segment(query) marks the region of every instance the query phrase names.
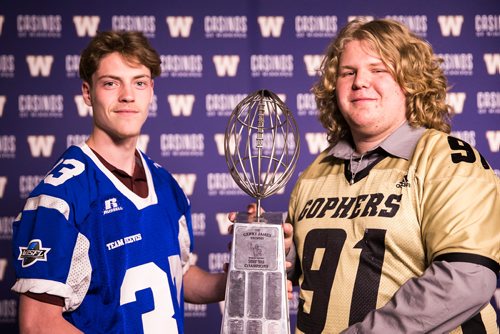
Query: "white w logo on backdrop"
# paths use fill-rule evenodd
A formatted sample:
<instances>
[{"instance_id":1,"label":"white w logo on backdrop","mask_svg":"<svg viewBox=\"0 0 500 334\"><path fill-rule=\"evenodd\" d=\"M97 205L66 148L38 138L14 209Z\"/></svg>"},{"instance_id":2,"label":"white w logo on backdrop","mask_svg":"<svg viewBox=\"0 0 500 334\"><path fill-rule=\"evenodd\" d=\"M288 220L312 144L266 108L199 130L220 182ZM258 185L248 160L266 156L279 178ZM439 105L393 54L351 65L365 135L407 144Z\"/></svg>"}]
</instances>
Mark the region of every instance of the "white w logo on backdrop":
<instances>
[{"instance_id":1,"label":"white w logo on backdrop","mask_svg":"<svg viewBox=\"0 0 500 334\"><path fill-rule=\"evenodd\" d=\"M213 61L216 68L216 72L218 77L223 77L228 76L232 77L236 76L238 65L241 58L237 55L213 55Z\"/></svg>"},{"instance_id":2,"label":"white w logo on backdrop","mask_svg":"<svg viewBox=\"0 0 500 334\"><path fill-rule=\"evenodd\" d=\"M496 53L495 54L487 53L488 54L484 54L483 58L486 65L487 71L490 75L500 74L500 54Z\"/></svg>"},{"instance_id":3,"label":"white w logo on backdrop","mask_svg":"<svg viewBox=\"0 0 500 334\"><path fill-rule=\"evenodd\" d=\"M328 142L326 137L326 133L320 132L316 133L306 133L305 136L306 141L308 145L309 153L313 155L315 155L319 153L324 150L328 146Z\"/></svg>"},{"instance_id":4,"label":"white w logo on backdrop","mask_svg":"<svg viewBox=\"0 0 500 334\"><path fill-rule=\"evenodd\" d=\"M310 76L314 76L318 75L320 66L323 59L323 55L304 55L303 59L306 66L307 74Z\"/></svg>"},{"instance_id":5,"label":"white w logo on backdrop","mask_svg":"<svg viewBox=\"0 0 500 334\"><path fill-rule=\"evenodd\" d=\"M449 37L450 35L456 37L461 35L461 31L462 25L464 21L464 17L460 15L454 15L456 16L448 15L450 16L440 15L437 19L440 26L442 36Z\"/></svg>"},{"instance_id":6,"label":"white w logo on backdrop","mask_svg":"<svg viewBox=\"0 0 500 334\"><path fill-rule=\"evenodd\" d=\"M220 234L223 235L227 235L229 234L228 229L231 224L233 224L229 221L228 217L228 213L216 213L215 218L216 219Z\"/></svg>"},{"instance_id":7,"label":"white w logo on backdrop","mask_svg":"<svg viewBox=\"0 0 500 334\"><path fill-rule=\"evenodd\" d=\"M51 68L52 64L54 60L54 57L50 55L27 55L26 60L29 67L29 70L32 77L37 77L41 75L44 77L50 76Z\"/></svg>"},{"instance_id":8,"label":"white w logo on backdrop","mask_svg":"<svg viewBox=\"0 0 500 334\"><path fill-rule=\"evenodd\" d=\"M224 141L225 135L222 133L218 133L214 134L214 140L216 144L218 154L222 156L226 155L225 154L224 145ZM231 146L233 146L232 144Z\"/></svg>"},{"instance_id":9,"label":"white w logo on backdrop","mask_svg":"<svg viewBox=\"0 0 500 334\"><path fill-rule=\"evenodd\" d=\"M6 269L8 264L8 260L4 258L1 258L0 261L0 282L2 282L4 278L5 272Z\"/></svg>"},{"instance_id":10,"label":"white w logo on backdrop","mask_svg":"<svg viewBox=\"0 0 500 334\"><path fill-rule=\"evenodd\" d=\"M93 112L93 110L91 106L89 106L85 103L82 95L75 95L74 97L74 101L76 105L78 113L79 116L82 117L92 116Z\"/></svg>"},{"instance_id":11,"label":"white w logo on backdrop","mask_svg":"<svg viewBox=\"0 0 500 334\"><path fill-rule=\"evenodd\" d=\"M6 101L6 96L4 95L0 95L0 117L4 116L3 115L4 108Z\"/></svg>"},{"instance_id":12,"label":"white w logo on backdrop","mask_svg":"<svg viewBox=\"0 0 500 334\"><path fill-rule=\"evenodd\" d=\"M75 26L76 32L78 37L85 37L87 36L92 37L96 36L97 31L100 20L100 16L73 16L73 21Z\"/></svg>"},{"instance_id":13,"label":"white w logo on backdrop","mask_svg":"<svg viewBox=\"0 0 500 334\"><path fill-rule=\"evenodd\" d=\"M221 156L225 156L225 151L224 144L225 134L221 133L217 133L215 134L214 135L214 140L216 144L218 154ZM229 148L231 152L231 154L234 154L234 151L238 145L236 145L236 139L233 137L231 137L229 143Z\"/></svg>"},{"instance_id":14,"label":"white w logo on backdrop","mask_svg":"<svg viewBox=\"0 0 500 334\"><path fill-rule=\"evenodd\" d=\"M281 36L282 28L284 21L284 16L259 16L257 20L260 27L262 37L266 38L273 37L278 38Z\"/></svg>"},{"instance_id":15,"label":"white w logo on backdrop","mask_svg":"<svg viewBox=\"0 0 500 334\"><path fill-rule=\"evenodd\" d=\"M26 137L30 148L31 154L33 157L37 158L41 156L46 157L50 157L52 153L53 146L55 142L55 136L51 135L43 136L32 136L34 135Z\"/></svg>"},{"instance_id":16,"label":"white w logo on backdrop","mask_svg":"<svg viewBox=\"0 0 500 334\"><path fill-rule=\"evenodd\" d=\"M0 179L0 199L3 199L4 194L6 185L7 183L7 177L3 176L1 176Z\"/></svg>"},{"instance_id":17,"label":"white w logo on backdrop","mask_svg":"<svg viewBox=\"0 0 500 334\"><path fill-rule=\"evenodd\" d=\"M448 92L446 98L446 103L450 105L453 109L456 114L461 114L463 111L464 103L466 99L466 93L462 92Z\"/></svg>"},{"instance_id":18,"label":"white w logo on backdrop","mask_svg":"<svg viewBox=\"0 0 500 334\"><path fill-rule=\"evenodd\" d=\"M191 116L194 102L195 102L195 96L191 94L185 95L168 95L167 99L170 106L171 112L174 117L184 116L187 117Z\"/></svg>"},{"instance_id":19,"label":"white w logo on backdrop","mask_svg":"<svg viewBox=\"0 0 500 334\"><path fill-rule=\"evenodd\" d=\"M368 15L350 15L349 17L348 15L347 21L350 22L356 19L363 21L369 22L370 21L374 20L374 16Z\"/></svg>"},{"instance_id":20,"label":"white w logo on backdrop","mask_svg":"<svg viewBox=\"0 0 500 334\"><path fill-rule=\"evenodd\" d=\"M191 27L193 22L193 16L169 16L165 18L168 26L171 37L176 38L180 37L187 38L190 36Z\"/></svg>"},{"instance_id":21,"label":"white w logo on backdrop","mask_svg":"<svg viewBox=\"0 0 500 334\"><path fill-rule=\"evenodd\" d=\"M187 196L192 196L197 177L197 175L193 173L189 174L172 174L172 175Z\"/></svg>"},{"instance_id":22,"label":"white w logo on backdrop","mask_svg":"<svg viewBox=\"0 0 500 334\"><path fill-rule=\"evenodd\" d=\"M488 141L489 147L491 151L491 152L495 152L495 153L500 151L500 131L486 131L486 133L485 135Z\"/></svg>"}]
</instances>

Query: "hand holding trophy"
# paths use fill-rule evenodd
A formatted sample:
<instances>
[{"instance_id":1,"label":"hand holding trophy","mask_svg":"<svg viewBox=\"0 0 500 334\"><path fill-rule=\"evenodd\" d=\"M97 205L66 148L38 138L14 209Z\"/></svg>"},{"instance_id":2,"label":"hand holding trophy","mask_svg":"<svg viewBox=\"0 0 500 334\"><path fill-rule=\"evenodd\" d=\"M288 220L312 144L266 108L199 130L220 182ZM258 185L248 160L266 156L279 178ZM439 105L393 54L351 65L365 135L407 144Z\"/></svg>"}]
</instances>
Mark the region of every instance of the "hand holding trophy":
<instances>
[{"instance_id":1,"label":"hand holding trophy","mask_svg":"<svg viewBox=\"0 0 500 334\"><path fill-rule=\"evenodd\" d=\"M225 307L221 330L222 334L251 333L290 333L287 296L283 228L284 212L261 213L261 200L275 193L282 188L291 177L299 155L300 141L297 125L290 111L277 95L267 90L259 90L243 99L236 107L232 113L225 132L225 155L229 170L234 180L243 191L255 199L257 204L256 217L251 217L245 212L237 213L234 223L234 232L228 276Z\"/></svg>"}]
</instances>

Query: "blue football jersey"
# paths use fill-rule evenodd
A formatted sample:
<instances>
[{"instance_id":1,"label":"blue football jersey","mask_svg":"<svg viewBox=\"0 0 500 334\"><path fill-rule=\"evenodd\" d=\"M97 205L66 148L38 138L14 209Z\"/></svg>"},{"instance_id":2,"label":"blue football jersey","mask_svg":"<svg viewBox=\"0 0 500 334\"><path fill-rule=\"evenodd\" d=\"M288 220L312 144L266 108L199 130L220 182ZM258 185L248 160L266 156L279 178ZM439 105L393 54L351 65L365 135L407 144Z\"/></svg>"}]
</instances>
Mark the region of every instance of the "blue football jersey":
<instances>
[{"instance_id":1,"label":"blue football jersey","mask_svg":"<svg viewBox=\"0 0 500 334\"><path fill-rule=\"evenodd\" d=\"M143 154L141 156L148 183L148 197L141 198L126 187L102 164L86 144L68 148L59 161L29 196L23 210L14 223L13 247L17 280L12 290L20 292L46 293L63 297L65 302L63 315L67 320L86 333L183 333L183 297L182 276L188 268L193 238L189 201L177 183L167 171Z\"/></svg>"}]
</instances>

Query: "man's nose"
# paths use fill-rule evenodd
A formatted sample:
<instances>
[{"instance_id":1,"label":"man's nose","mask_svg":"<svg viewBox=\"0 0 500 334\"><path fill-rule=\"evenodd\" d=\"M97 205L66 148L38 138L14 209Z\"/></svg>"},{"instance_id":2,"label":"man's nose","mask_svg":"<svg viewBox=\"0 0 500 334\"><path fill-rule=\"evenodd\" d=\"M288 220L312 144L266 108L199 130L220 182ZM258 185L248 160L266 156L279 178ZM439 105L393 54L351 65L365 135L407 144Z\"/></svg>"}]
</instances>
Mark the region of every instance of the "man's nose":
<instances>
[{"instance_id":1,"label":"man's nose","mask_svg":"<svg viewBox=\"0 0 500 334\"><path fill-rule=\"evenodd\" d=\"M120 94L119 98L121 102L133 102L134 100L133 88L128 85L123 85L121 88Z\"/></svg>"},{"instance_id":2,"label":"man's nose","mask_svg":"<svg viewBox=\"0 0 500 334\"><path fill-rule=\"evenodd\" d=\"M353 89L356 89L367 88L370 86L371 82L371 75L369 72L365 71L357 71L353 82Z\"/></svg>"}]
</instances>

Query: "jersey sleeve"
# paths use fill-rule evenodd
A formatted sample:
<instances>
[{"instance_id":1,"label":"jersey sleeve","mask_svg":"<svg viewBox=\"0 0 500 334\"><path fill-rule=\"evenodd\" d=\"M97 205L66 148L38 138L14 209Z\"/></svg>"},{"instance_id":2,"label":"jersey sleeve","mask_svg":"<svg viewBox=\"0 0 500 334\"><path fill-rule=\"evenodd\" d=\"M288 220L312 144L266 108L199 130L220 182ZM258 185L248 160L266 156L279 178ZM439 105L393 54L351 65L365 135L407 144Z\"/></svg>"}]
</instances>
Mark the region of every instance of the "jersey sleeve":
<instances>
[{"instance_id":1,"label":"jersey sleeve","mask_svg":"<svg viewBox=\"0 0 500 334\"><path fill-rule=\"evenodd\" d=\"M498 275L500 259L500 181L491 168L477 150L467 143L454 137L431 131L417 147L417 151L420 156L416 174L419 181L420 201L419 206L421 218L424 246L426 250L428 261L437 260L468 262L484 265L492 270Z\"/></svg>"},{"instance_id":2,"label":"jersey sleeve","mask_svg":"<svg viewBox=\"0 0 500 334\"><path fill-rule=\"evenodd\" d=\"M71 161L63 160L41 181L27 200L22 211L13 223L13 245L14 263L17 280L12 290L19 293L23 293L29 291L35 293L45 293L65 298L65 310L75 309L81 303L89 286L91 271L90 261L88 256L89 240L78 231L75 224L74 201L76 195L74 187L75 177L84 171L84 165L76 160ZM76 191L79 197L83 198L81 191Z\"/></svg>"}]
</instances>

